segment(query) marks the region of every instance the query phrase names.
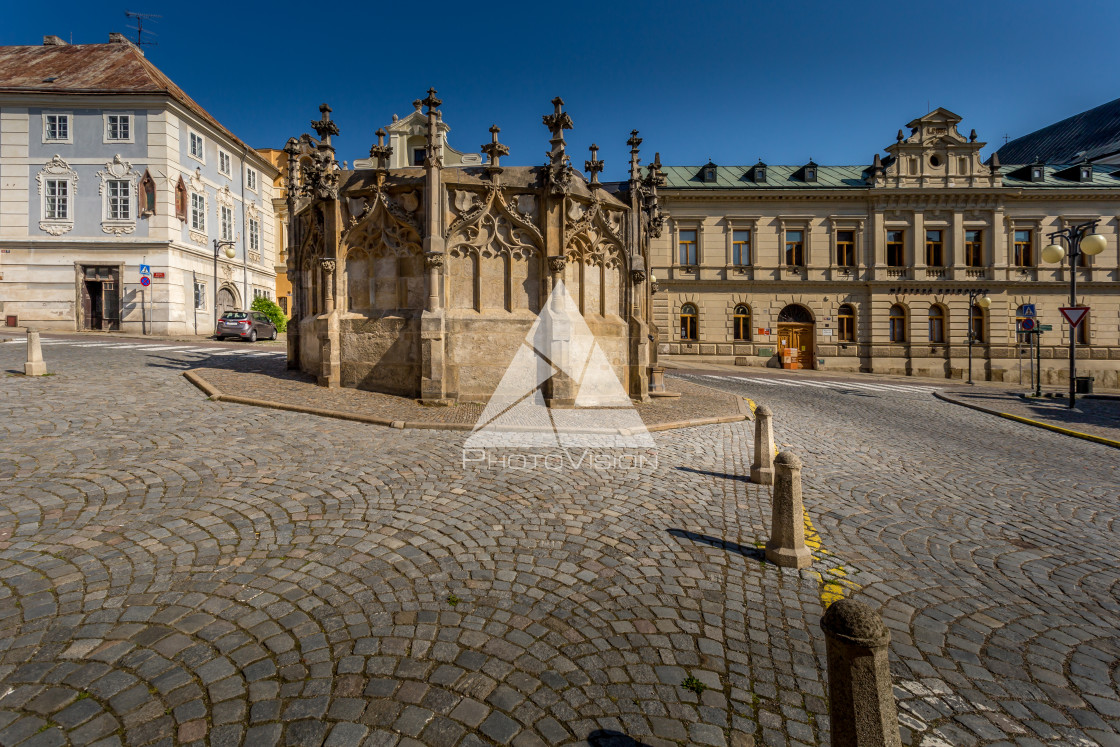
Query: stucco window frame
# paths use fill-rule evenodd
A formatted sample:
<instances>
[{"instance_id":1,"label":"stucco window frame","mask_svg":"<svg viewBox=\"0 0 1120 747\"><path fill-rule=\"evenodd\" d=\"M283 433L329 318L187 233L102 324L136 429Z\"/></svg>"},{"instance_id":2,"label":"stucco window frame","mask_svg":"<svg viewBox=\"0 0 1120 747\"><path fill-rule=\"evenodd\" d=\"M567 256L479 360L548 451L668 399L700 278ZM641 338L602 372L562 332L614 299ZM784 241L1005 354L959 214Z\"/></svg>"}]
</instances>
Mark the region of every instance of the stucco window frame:
<instances>
[{"instance_id":1,"label":"stucco window frame","mask_svg":"<svg viewBox=\"0 0 1120 747\"><path fill-rule=\"evenodd\" d=\"M51 160L46 163L36 176L40 198L40 213L39 229L53 236L60 236L73 230L75 225L75 213L77 193L78 174L66 161L56 154ZM55 181L66 182L68 186L66 218L47 218L46 200L47 196L46 182Z\"/></svg>"},{"instance_id":2,"label":"stucco window frame","mask_svg":"<svg viewBox=\"0 0 1120 747\"><path fill-rule=\"evenodd\" d=\"M118 153L112 161L106 162L104 169L95 173L100 180L99 191L101 198L101 225L104 233L118 236L133 233L137 225L139 204L138 184L141 176L128 161L123 161ZM110 218L110 194L109 185L110 181L122 181L128 184L129 210L129 217L124 219Z\"/></svg>"},{"instance_id":3,"label":"stucco window frame","mask_svg":"<svg viewBox=\"0 0 1120 747\"><path fill-rule=\"evenodd\" d=\"M207 226L208 198L205 191L198 191L192 190L189 197L190 203L188 207L188 217L187 222L189 237L196 243L205 245L208 240ZM195 218L196 212L194 202L196 197L201 198L201 209L197 211L202 220L202 226L195 226Z\"/></svg>"},{"instance_id":4,"label":"stucco window frame","mask_svg":"<svg viewBox=\"0 0 1120 747\"><path fill-rule=\"evenodd\" d=\"M218 165L217 169L219 174L231 180L232 180L232 157L230 153L221 147L217 147L218 159ZM222 169L223 156L226 164L225 170Z\"/></svg>"},{"instance_id":5,"label":"stucco window frame","mask_svg":"<svg viewBox=\"0 0 1120 747\"><path fill-rule=\"evenodd\" d=\"M188 157L204 165L206 164L205 155L205 150L206 140L205 136L188 126L187 143L186 153ZM192 138L198 138L200 142L200 154L194 154L192 146Z\"/></svg>"},{"instance_id":6,"label":"stucco window frame","mask_svg":"<svg viewBox=\"0 0 1120 747\"><path fill-rule=\"evenodd\" d=\"M1010 270L1015 271L1028 272L1039 268L1042 234L1043 217L1021 217L1017 216L1008 218L1007 233L1007 265ZM1031 248L1031 263L1026 265L1016 264L1016 231L1026 231L1030 232Z\"/></svg>"},{"instance_id":7,"label":"stucco window frame","mask_svg":"<svg viewBox=\"0 0 1120 747\"><path fill-rule=\"evenodd\" d=\"M102 144L133 144L135 141L135 131L134 124L135 118L131 112L113 111L105 111L103 114L103 126L102 131L103 137ZM110 138L109 127L109 116L123 117L127 118L128 138Z\"/></svg>"},{"instance_id":8,"label":"stucco window frame","mask_svg":"<svg viewBox=\"0 0 1120 747\"><path fill-rule=\"evenodd\" d=\"M702 220L674 222L673 231L673 267L682 273L692 275L698 274L699 267L703 259L701 246L702 242ZM695 231L696 237L694 249L696 264L684 264L680 262L681 231Z\"/></svg>"},{"instance_id":9,"label":"stucco window frame","mask_svg":"<svg viewBox=\"0 0 1120 747\"><path fill-rule=\"evenodd\" d=\"M785 271L805 272L811 265L813 258L811 247L812 228L813 218L809 216L779 216L779 249L778 266ZM786 262L787 236L789 231L802 231L801 248L801 264L790 265Z\"/></svg>"},{"instance_id":10,"label":"stucco window frame","mask_svg":"<svg viewBox=\"0 0 1120 747\"><path fill-rule=\"evenodd\" d=\"M73 144L74 130L74 115L72 110L68 111L58 110L43 110L41 115L42 133L42 144ZM67 138L48 138L47 125L48 116L62 116L66 117Z\"/></svg>"},{"instance_id":11,"label":"stucco window frame","mask_svg":"<svg viewBox=\"0 0 1120 747\"><path fill-rule=\"evenodd\" d=\"M829 267L842 272L854 273L864 266L861 260L861 251L864 241L866 218L853 216L829 216L829 223L830 232L829 241ZM839 231L853 231L853 265L840 265L838 261Z\"/></svg>"},{"instance_id":12,"label":"stucco window frame","mask_svg":"<svg viewBox=\"0 0 1120 747\"><path fill-rule=\"evenodd\" d=\"M759 216L727 216L724 221L725 231L725 267L734 274L747 275L757 267L757 253L758 226ZM745 231L749 234L747 243L750 261L743 264L735 264L734 259L734 248L735 242L734 235L736 231Z\"/></svg>"}]
</instances>

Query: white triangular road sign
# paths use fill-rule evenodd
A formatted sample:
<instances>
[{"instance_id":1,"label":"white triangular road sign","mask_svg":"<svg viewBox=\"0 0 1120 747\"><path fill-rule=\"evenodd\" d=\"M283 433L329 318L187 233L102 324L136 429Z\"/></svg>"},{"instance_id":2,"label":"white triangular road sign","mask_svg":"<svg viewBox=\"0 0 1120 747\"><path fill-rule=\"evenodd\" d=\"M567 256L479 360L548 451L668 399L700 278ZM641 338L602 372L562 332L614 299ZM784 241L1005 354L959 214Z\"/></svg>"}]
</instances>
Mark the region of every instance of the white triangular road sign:
<instances>
[{"instance_id":1,"label":"white triangular road sign","mask_svg":"<svg viewBox=\"0 0 1120 747\"><path fill-rule=\"evenodd\" d=\"M1060 312L1067 321L1073 327L1077 327L1083 320L1090 310L1090 307L1078 306L1080 307L1065 307L1059 308Z\"/></svg>"}]
</instances>

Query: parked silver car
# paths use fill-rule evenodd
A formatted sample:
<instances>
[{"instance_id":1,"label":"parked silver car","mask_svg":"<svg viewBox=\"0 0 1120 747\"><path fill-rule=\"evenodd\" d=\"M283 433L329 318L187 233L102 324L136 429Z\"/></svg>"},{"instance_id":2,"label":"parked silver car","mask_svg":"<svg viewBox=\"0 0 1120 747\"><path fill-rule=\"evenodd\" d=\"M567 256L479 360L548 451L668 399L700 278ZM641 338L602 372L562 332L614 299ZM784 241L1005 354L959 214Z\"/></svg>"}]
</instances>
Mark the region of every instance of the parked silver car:
<instances>
[{"instance_id":1,"label":"parked silver car","mask_svg":"<svg viewBox=\"0 0 1120 747\"><path fill-rule=\"evenodd\" d=\"M252 311L230 311L223 313L217 324L215 335L218 340L222 340L228 337L235 337L254 342L260 337L266 339L275 340L277 336L277 329L266 315L260 312Z\"/></svg>"}]
</instances>

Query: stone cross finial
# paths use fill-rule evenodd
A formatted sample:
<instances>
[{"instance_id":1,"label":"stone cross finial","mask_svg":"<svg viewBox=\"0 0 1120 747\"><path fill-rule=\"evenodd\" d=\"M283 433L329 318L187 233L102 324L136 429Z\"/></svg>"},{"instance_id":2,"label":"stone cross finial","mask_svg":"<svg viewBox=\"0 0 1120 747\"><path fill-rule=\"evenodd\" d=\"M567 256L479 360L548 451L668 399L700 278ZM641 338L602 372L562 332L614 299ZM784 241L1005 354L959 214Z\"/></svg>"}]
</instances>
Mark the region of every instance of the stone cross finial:
<instances>
[{"instance_id":1,"label":"stone cross finial","mask_svg":"<svg viewBox=\"0 0 1120 747\"><path fill-rule=\"evenodd\" d=\"M488 171L496 172L500 172L500 157L505 156L509 154L509 147L498 142L498 134L501 130L497 125L493 125L488 129L492 135L492 141L481 146L480 150L489 157Z\"/></svg>"},{"instance_id":2,"label":"stone cross finial","mask_svg":"<svg viewBox=\"0 0 1120 747\"><path fill-rule=\"evenodd\" d=\"M542 121L551 132L549 158L551 165L561 165L563 161L565 145L563 130L573 128L573 122L569 115L562 110L564 103L561 97L556 97L551 102L554 106L554 113L542 116Z\"/></svg>"},{"instance_id":3,"label":"stone cross finial","mask_svg":"<svg viewBox=\"0 0 1120 747\"><path fill-rule=\"evenodd\" d=\"M640 180L640 160L638 157L639 149L642 139L638 137L638 130L632 130L631 137L627 140L627 144L631 146L630 177L632 181Z\"/></svg>"},{"instance_id":4,"label":"stone cross finial","mask_svg":"<svg viewBox=\"0 0 1120 747\"><path fill-rule=\"evenodd\" d=\"M589 149L591 152L591 159L585 162L585 170L591 173L590 185L599 185L598 173L602 171L605 163L597 158L597 153L599 149L596 144L592 144Z\"/></svg>"},{"instance_id":5,"label":"stone cross finial","mask_svg":"<svg viewBox=\"0 0 1120 747\"><path fill-rule=\"evenodd\" d=\"M384 130L380 128L376 132L378 139L377 145L371 147L370 152L370 157L378 160L377 168L383 170L387 168L388 164L388 160L391 155L393 150L391 146L385 146L384 139L386 134Z\"/></svg>"},{"instance_id":6,"label":"stone cross finial","mask_svg":"<svg viewBox=\"0 0 1120 747\"><path fill-rule=\"evenodd\" d=\"M428 114L430 114L442 104L442 100L437 97L435 88L428 88L428 96L421 103L423 105L428 107Z\"/></svg>"},{"instance_id":7,"label":"stone cross finial","mask_svg":"<svg viewBox=\"0 0 1120 747\"><path fill-rule=\"evenodd\" d=\"M331 146L330 139L332 135L339 135L338 125L329 118L332 110L326 103L322 103L319 108L321 115L321 119L317 121L312 121L311 125L318 135L323 145L329 147Z\"/></svg>"}]
</instances>

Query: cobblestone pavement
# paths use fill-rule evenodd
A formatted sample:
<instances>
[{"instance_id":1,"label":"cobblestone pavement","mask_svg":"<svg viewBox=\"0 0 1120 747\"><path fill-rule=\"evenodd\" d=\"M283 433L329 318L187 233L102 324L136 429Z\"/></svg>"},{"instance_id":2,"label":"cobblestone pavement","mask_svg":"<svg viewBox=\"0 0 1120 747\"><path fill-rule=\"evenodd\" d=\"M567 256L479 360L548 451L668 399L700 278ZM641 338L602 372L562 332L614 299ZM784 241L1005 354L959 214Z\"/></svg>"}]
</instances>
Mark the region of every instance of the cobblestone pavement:
<instances>
[{"instance_id":1,"label":"cobblestone pavement","mask_svg":"<svg viewBox=\"0 0 1120 747\"><path fill-rule=\"evenodd\" d=\"M0 377L0 744L398 745L561 744L827 744L828 729L819 616L835 579L881 609L892 630L892 660L909 744L1115 744L1120 717L1115 522L1118 480L1115 452L935 401L927 394L741 389L776 409L776 433L806 461L806 505L821 545L810 571L779 569L760 561L770 494L749 483L749 422L656 433L657 465L639 470L596 470L589 464L546 474L462 465L463 432L407 431L208 401L179 374L202 359L194 352L62 347L46 350L49 378ZM19 369L24 348L0 344L0 370ZM681 687L686 677L698 679L700 694ZM242 358L246 371L263 359Z\"/></svg>"}]
</instances>

